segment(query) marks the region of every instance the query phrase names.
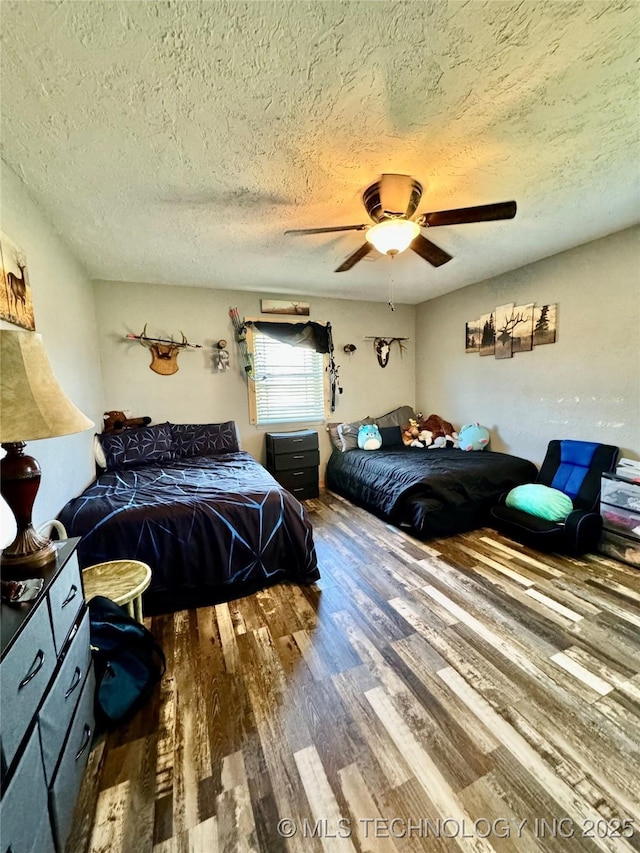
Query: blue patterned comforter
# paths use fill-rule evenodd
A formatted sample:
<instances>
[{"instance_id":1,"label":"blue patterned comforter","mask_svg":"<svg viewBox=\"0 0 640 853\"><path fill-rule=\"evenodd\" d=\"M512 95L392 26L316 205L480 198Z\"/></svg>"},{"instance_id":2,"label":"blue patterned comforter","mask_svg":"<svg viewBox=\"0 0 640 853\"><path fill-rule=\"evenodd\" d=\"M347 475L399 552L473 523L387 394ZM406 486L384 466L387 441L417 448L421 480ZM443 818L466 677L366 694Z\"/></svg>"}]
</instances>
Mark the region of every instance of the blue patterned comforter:
<instances>
[{"instance_id":1,"label":"blue patterned comforter","mask_svg":"<svg viewBox=\"0 0 640 853\"><path fill-rule=\"evenodd\" d=\"M70 536L81 536L78 553L81 566L122 558L142 560L151 566L154 578L145 599L148 612L225 600L283 579L309 583L319 578L312 529L304 507L246 452L241 451L158 463L103 474L77 498L70 501L59 516Z\"/></svg>"}]
</instances>

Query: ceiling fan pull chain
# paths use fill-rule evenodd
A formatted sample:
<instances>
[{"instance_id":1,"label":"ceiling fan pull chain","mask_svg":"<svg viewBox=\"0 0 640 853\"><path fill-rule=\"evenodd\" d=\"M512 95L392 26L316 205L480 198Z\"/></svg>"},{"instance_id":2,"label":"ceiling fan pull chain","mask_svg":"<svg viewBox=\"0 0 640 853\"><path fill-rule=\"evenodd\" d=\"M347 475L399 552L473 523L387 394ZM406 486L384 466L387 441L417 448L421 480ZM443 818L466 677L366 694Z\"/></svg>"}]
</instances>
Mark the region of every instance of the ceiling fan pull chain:
<instances>
[{"instance_id":1,"label":"ceiling fan pull chain","mask_svg":"<svg viewBox=\"0 0 640 853\"><path fill-rule=\"evenodd\" d=\"M388 305L393 313L395 311L394 298L394 290L393 273L390 273L390 289Z\"/></svg>"}]
</instances>

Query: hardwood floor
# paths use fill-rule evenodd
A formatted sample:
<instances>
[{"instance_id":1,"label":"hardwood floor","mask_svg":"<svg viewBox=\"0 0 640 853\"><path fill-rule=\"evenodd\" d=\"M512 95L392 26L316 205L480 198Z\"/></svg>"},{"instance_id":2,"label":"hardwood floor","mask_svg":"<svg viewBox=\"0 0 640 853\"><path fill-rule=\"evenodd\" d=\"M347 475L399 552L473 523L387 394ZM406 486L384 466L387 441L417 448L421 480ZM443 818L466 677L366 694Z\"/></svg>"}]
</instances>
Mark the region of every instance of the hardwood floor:
<instances>
[{"instance_id":1,"label":"hardwood floor","mask_svg":"<svg viewBox=\"0 0 640 853\"><path fill-rule=\"evenodd\" d=\"M487 529L423 544L329 493L307 504L312 517L322 579L312 587L280 585L226 604L146 620L166 651L168 671L152 702L126 727L108 736L92 753L68 852L211 853L218 851L490 851L640 851L640 571L594 554L578 559L536 554Z\"/></svg>"}]
</instances>

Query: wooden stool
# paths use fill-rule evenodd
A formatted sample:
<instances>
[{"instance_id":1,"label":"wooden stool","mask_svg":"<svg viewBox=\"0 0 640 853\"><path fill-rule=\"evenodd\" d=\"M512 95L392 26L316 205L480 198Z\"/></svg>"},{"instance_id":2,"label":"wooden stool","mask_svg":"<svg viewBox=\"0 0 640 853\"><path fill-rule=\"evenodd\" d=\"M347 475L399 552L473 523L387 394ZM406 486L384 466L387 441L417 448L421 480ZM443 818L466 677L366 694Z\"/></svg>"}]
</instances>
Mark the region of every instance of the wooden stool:
<instances>
[{"instance_id":1,"label":"wooden stool","mask_svg":"<svg viewBox=\"0 0 640 853\"><path fill-rule=\"evenodd\" d=\"M86 601L97 595L102 595L121 605L125 605L128 613L142 624L143 618L141 594L148 588L152 575L150 567L141 561L133 560L113 560L90 566L83 570L83 582Z\"/></svg>"}]
</instances>

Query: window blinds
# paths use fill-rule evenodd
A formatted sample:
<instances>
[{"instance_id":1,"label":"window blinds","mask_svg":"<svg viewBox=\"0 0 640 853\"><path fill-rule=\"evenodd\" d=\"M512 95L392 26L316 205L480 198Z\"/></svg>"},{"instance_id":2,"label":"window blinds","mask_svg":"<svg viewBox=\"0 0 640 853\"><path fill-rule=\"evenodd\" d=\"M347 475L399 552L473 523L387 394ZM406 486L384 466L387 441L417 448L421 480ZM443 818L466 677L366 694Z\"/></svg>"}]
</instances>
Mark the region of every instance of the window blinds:
<instances>
[{"instance_id":1,"label":"window blinds","mask_svg":"<svg viewBox=\"0 0 640 853\"><path fill-rule=\"evenodd\" d=\"M254 375L257 380L251 384L255 394L257 423L262 424L304 421L319 421L324 419L325 413L324 388L324 369L323 356L307 348L290 346L255 330L253 343Z\"/></svg>"}]
</instances>

